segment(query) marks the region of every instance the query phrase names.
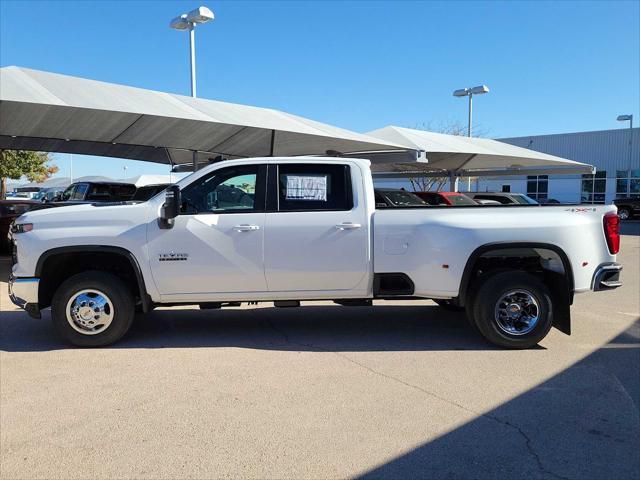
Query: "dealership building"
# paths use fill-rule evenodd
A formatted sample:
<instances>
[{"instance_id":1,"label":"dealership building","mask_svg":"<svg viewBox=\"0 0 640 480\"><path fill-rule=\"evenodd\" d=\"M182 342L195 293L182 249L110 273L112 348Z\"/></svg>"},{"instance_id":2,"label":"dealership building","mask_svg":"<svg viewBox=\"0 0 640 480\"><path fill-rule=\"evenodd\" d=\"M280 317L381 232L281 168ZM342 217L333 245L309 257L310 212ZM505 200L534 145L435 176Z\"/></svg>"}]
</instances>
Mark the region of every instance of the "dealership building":
<instances>
[{"instance_id":1,"label":"dealership building","mask_svg":"<svg viewBox=\"0 0 640 480\"><path fill-rule=\"evenodd\" d=\"M616 197L640 197L640 128L621 128L621 129L521 137L497 139L502 142L593 165L596 169L595 175L557 175L480 177L471 184L478 191L501 191L522 192L540 201L556 200L563 203L611 203ZM459 190L463 191L467 189L467 182L461 180Z\"/></svg>"}]
</instances>

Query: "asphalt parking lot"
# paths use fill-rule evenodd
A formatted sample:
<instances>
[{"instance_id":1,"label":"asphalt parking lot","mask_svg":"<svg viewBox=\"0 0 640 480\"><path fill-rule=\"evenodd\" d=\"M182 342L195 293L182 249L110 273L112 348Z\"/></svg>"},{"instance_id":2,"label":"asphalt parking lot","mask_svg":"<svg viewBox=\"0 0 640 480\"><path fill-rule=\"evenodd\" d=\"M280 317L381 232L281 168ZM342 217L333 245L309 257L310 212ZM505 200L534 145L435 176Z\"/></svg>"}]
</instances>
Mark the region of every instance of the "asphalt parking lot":
<instances>
[{"instance_id":1,"label":"asphalt parking lot","mask_svg":"<svg viewBox=\"0 0 640 480\"><path fill-rule=\"evenodd\" d=\"M537 349L509 352L491 347L469 328L461 315L443 311L432 302L382 302L377 308L341 307L319 302L294 309L278 309L262 306L210 311L171 308L159 309L136 322L128 337L112 348L85 350L68 347L55 337L48 313L35 321L9 303L5 284L0 285L0 471L1 479L48 478L270 478L419 478L640 479L640 224L628 224L622 241L623 287L613 291L577 296L573 309L573 335L569 337L554 330ZM0 277L5 282L10 262L0 259Z\"/></svg>"}]
</instances>

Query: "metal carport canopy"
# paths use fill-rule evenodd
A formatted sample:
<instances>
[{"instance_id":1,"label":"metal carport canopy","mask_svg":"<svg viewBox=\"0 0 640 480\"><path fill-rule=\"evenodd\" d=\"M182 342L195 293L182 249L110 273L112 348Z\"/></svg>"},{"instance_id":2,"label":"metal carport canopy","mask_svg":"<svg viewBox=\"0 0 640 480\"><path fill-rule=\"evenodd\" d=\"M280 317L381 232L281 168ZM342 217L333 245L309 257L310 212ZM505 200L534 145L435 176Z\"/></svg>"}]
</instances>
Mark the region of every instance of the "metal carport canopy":
<instances>
[{"instance_id":1,"label":"metal carport canopy","mask_svg":"<svg viewBox=\"0 0 640 480\"><path fill-rule=\"evenodd\" d=\"M394 142L378 139L276 110L189 97L11 66L0 69L0 149L20 149L116 157L170 164L192 163L194 150L199 162L206 162L220 154L231 158L261 156L325 155L327 151L350 152L389 149L408 149Z\"/></svg>"},{"instance_id":2,"label":"metal carport canopy","mask_svg":"<svg viewBox=\"0 0 640 480\"><path fill-rule=\"evenodd\" d=\"M595 168L591 165L512 145L491 139L457 136L393 126L389 126L366 133L367 135L386 141L403 144L407 147L424 152L422 156L410 162L401 161L397 152L377 153L372 160L372 168L376 177L405 177L409 175L444 175L469 176L567 174L590 174L595 172Z\"/></svg>"}]
</instances>

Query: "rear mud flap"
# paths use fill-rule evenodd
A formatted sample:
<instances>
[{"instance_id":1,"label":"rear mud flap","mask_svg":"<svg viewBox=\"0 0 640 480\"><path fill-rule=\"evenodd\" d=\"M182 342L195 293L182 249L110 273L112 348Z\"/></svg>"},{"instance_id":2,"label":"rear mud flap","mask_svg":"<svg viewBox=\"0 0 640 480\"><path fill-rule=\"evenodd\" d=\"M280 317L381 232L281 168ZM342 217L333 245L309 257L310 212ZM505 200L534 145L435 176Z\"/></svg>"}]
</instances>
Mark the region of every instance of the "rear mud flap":
<instances>
[{"instance_id":1,"label":"rear mud flap","mask_svg":"<svg viewBox=\"0 0 640 480\"><path fill-rule=\"evenodd\" d=\"M552 325L566 335L571 335L571 315L570 308L572 301L572 295L569 290L565 276L554 272L545 271L545 282L549 287L552 293L553 311L553 318Z\"/></svg>"},{"instance_id":2,"label":"rear mud flap","mask_svg":"<svg viewBox=\"0 0 640 480\"><path fill-rule=\"evenodd\" d=\"M551 325L567 335L571 335L571 319L570 306L565 295L557 295L554 300L553 321ZM566 298L557 298L559 297L564 297Z\"/></svg>"}]
</instances>

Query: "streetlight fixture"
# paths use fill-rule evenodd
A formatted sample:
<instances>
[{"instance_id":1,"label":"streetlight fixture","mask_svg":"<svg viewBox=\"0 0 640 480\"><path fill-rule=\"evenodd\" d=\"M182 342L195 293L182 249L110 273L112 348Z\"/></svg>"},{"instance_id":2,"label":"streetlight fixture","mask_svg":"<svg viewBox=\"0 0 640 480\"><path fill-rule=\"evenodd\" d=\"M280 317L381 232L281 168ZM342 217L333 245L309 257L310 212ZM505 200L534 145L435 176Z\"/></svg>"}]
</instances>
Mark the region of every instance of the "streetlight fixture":
<instances>
[{"instance_id":1,"label":"streetlight fixture","mask_svg":"<svg viewBox=\"0 0 640 480\"><path fill-rule=\"evenodd\" d=\"M627 177L628 181L627 182L627 193L626 191L627 198L630 194L631 182L630 180L632 167L632 154L633 132L633 117L632 113L627 115L620 115L617 117L617 121L629 121L629 156Z\"/></svg>"},{"instance_id":2,"label":"streetlight fixture","mask_svg":"<svg viewBox=\"0 0 640 480\"><path fill-rule=\"evenodd\" d=\"M170 27L177 30L188 30L190 35L190 55L191 77L191 96L196 98L196 74L195 51L195 28L197 24L203 24L208 22L214 20L214 14L210 9L204 6L200 6L187 14L183 14L171 20Z\"/></svg>"},{"instance_id":3,"label":"streetlight fixture","mask_svg":"<svg viewBox=\"0 0 640 480\"><path fill-rule=\"evenodd\" d=\"M489 88L485 85L475 87L459 89L453 92L453 96L458 97L463 97L468 96L469 100L468 115L468 137L471 137L472 133L472 101L473 95L477 95L487 93L489 92Z\"/></svg>"}]
</instances>

